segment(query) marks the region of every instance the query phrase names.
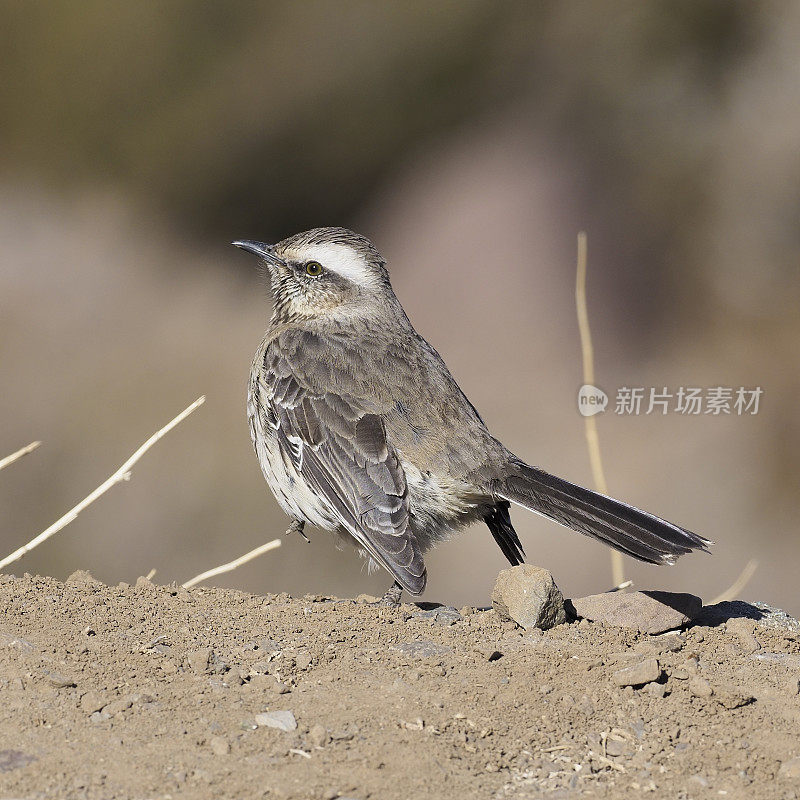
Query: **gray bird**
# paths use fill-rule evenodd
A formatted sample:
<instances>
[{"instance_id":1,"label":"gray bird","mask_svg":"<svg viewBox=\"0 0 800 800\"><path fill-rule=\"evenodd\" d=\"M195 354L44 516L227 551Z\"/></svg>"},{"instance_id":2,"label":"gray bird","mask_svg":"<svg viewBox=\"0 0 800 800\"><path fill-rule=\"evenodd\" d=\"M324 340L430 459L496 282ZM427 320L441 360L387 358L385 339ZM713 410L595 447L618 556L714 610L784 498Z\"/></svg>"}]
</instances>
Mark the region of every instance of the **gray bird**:
<instances>
[{"instance_id":1,"label":"gray bird","mask_svg":"<svg viewBox=\"0 0 800 800\"><path fill-rule=\"evenodd\" d=\"M438 352L416 332L393 291L384 259L368 239L344 228L316 228L271 245L246 239L232 244L258 256L268 267L274 302L274 314L251 367L247 406L252 441L265 478L281 507L294 520L289 530L302 534L305 523L338 533L395 579L382 601L396 606L403 588L416 596L424 591L427 577L423 554L430 548L473 521L483 520L512 566L523 562L524 552L509 516L510 503L518 504L643 561L671 565L681 554L708 548L709 540L636 508L581 487L525 463L491 435L482 418L458 386Z\"/></svg>"}]
</instances>

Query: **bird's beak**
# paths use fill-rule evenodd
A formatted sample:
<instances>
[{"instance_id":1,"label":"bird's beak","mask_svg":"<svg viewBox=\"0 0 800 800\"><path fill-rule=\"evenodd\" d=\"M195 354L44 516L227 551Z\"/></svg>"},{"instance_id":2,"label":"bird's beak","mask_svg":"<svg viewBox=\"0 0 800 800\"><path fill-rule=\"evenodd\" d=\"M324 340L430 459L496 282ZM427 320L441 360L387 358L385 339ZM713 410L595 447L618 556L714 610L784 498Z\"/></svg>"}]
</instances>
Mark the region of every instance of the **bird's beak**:
<instances>
[{"instance_id":1,"label":"bird's beak","mask_svg":"<svg viewBox=\"0 0 800 800\"><path fill-rule=\"evenodd\" d=\"M274 245L252 240L235 240L231 244L257 256L270 264L277 266L286 266L286 262L274 254Z\"/></svg>"}]
</instances>

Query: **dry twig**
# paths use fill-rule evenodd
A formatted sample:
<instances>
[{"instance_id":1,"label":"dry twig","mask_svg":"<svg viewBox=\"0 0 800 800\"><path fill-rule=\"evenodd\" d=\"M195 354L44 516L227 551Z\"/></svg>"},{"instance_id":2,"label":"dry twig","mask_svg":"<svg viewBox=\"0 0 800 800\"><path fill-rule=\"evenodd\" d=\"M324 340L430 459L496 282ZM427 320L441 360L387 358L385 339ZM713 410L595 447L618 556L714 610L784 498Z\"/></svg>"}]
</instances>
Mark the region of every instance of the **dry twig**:
<instances>
[{"instance_id":1,"label":"dry twig","mask_svg":"<svg viewBox=\"0 0 800 800\"><path fill-rule=\"evenodd\" d=\"M752 577L758 566L759 562L755 559L750 559L738 577L730 587L712 600L710 602L711 605L736 599Z\"/></svg>"},{"instance_id":2,"label":"dry twig","mask_svg":"<svg viewBox=\"0 0 800 800\"><path fill-rule=\"evenodd\" d=\"M595 386L595 381L592 340L590 331L586 299L587 239L585 232L579 232L578 237L578 249L576 287L576 304L582 351L583 365L583 383ZM595 487L598 492L607 496L608 490L603 468L595 416L584 416L585 432ZM611 550L612 582L616 587L620 587L625 583L623 558L621 553Z\"/></svg>"},{"instance_id":3,"label":"dry twig","mask_svg":"<svg viewBox=\"0 0 800 800\"><path fill-rule=\"evenodd\" d=\"M113 474L100 486L47 529L30 541L0 561L0 570L19 559L58 532L75 519L79 513L96 500L117 483L130 478L130 471L133 466L147 450L188 416L205 401L205 397L201 396L182 412L152 436Z\"/></svg>"},{"instance_id":4,"label":"dry twig","mask_svg":"<svg viewBox=\"0 0 800 800\"><path fill-rule=\"evenodd\" d=\"M41 445L41 441L35 441L0 460L0 470L12 464L19 459L30 453Z\"/></svg>"},{"instance_id":5,"label":"dry twig","mask_svg":"<svg viewBox=\"0 0 800 800\"><path fill-rule=\"evenodd\" d=\"M190 588L201 582L217 575L232 571L251 560L271 550L281 546L281 539L275 539L262 545L232 561L213 568L198 575L183 584L183 588Z\"/></svg>"}]
</instances>

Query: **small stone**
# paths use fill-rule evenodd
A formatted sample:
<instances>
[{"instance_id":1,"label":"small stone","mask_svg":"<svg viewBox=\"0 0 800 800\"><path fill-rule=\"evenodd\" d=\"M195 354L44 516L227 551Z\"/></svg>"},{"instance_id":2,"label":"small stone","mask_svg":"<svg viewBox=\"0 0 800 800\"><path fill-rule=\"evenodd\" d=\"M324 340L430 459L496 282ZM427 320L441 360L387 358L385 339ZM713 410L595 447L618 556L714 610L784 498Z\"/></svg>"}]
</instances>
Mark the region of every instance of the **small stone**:
<instances>
[{"instance_id":1,"label":"small stone","mask_svg":"<svg viewBox=\"0 0 800 800\"><path fill-rule=\"evenodd\" d=\"M511 621L524 628L537 628L546 630L567 621L563 595L555 583L551 573L542 568L527 564L522 564L500 571L492 592L492 602L495 612L504 620Z\"/></svg>"},{"instance_id":2,"label":"small stone","mask_svg":"<svg viewBox=\"0 0 800 800\"><path fill-rule=\"evenodd\" d=\"M694 676L689 682L688 687L691 694L700 698L708 698L712 696L713 690L708 680L699 676Z\"/></svg>"},{"instance_id":3,"label":"small stone","mask_svg":"<svg viewBox=\"0 0 800 800\"><path fill-rule=\"evenodd\" d=\"M625 668L616 671L612 674L612 678L615 684L620 687L631 686L641 686L659 680L662 673L658 660L654 658L651 658Z\"/></svg>"},{"instance_id":4,"label":"small stone","mask_svg":"<svg viewBox=\"0 0 800 800\"><path fill-rule=\"evenodd\" d=\"M688 779L688 783L694 788L707 788L709 784L707 779L702 776L698 774L694 774Z\"/></svg>"},{"instance_id":5,"label":"small stone","mask_svg":"<svg viewBox=\"0 0 800 800\"><path fill-rule=\"evenodd\" d=\"M201 675L210 672L210 663L213 652L211 648L203 648L188 653L187 658L189 665L195 673Z\"/></svg>"},{"instance_id":6,"label":"small stone","mask_svg":"<svg viewBox=\"0 0 800 800\"><path fill-rule=\"evenodd\" d=\"M210 747L213 753L218 756L224 756L229 754L230 750L230 744L226 738L219 736L212 736L209 742Z\"/></svg>"},{"instance_id":7,"label":"small stone","mask_svg":"<svg viewBox=\"0 0 800 800\"><path fill-rule=\"evenodd\" d=\"M7 772L24 766L36 760L35 756L26 753L22 751L10 749L4 749L0 751L0 772Z\"/></svg>"},{"instance_id":8,"label":"small stone","mask_svg":"<svg viewBox=\"0 0 800 800\"><path fill-rule=\"evenodd\" d=\"M91 714L98 711L106 705L106 701L104 697L97 692L93 691L89 691L82 695L80 699L80 706L82 711L87 714Z\"/></svg>"},{"instance_id":9,"label":"small stone","mask_svg":"<svg viewBox=\"0 0 800 800\"><path fill-rule=\"evenodd\" d=\"M172 674L176 673L178 668L176 664L170 659L166 659L160 664L162 671L166 674Z\"/></svg>"},{"instance_id":10,"label":"small stone","mask_svg":"<svg viewBox=\"0 0 800 800\"><path fill-rule=\"evenodd\" d=\"M452 625L462 620L462 616L455 608L447 606L438 606L432 609L420 611L412 616L417 619L430 619L433 623L445 626Z\"/></svg>"},{"instance_id":11,"label":"small stone","mask_svg":"<svg viewBox=\"0 0 800 800\"><path fill-rule=\"evenodd\" d=\"M751 695L734 692L723 692L721 693L715 693L715 697L718 703L728 710L733 709L748 705L756 699Z\"/></svg>"},{"instance_id":12,"label":"small stone","mask_svg":"<svg viewBox=\"0 0 800 800\"><path fill-rule=\"evenodd\" d=\"M606 741L606 754L613 757L618 757L626 754L630 751L631 747L629 742L619 737L609 737Z\"/></svg>"},{"instance_id":13,"label":"small stone","mask_svg":"<svg viewBox=\"0 0 800 800\"><path fill-rule=\"evenodd\" d=\"M325 727L320 724L314 724L309 731L308 738L312 746L317 747L323 747L330 741L330 737Z\"/></svg>"},{"instance_id":14,"label":"small stone","mask_svg":"<svg viewBox=\"0 0 800 800\"><path fill-rule=\"evenodd\" d=\"M110 716L120 713L128 709L132 706L133 702L131 698L126 697L115 700L103 707L102 712Z\"/></svg>"},{"instance_id":15,"label":"small stone","mask_svg":"<svg viewBox=\"0 0 800 800\"><path fill-rule=\"evenodd\" d=\"M297 669L302 671L307 669L312 665L313 659L310 653L304 651L299 653L295 659L295 664Z\"/></svg>"},{"instance_id":16,"label":"small stone","mask_svg":"<svg viewBox=\"0 0 800 800\"><path fill-rule=\"evenodd\" d=\"M660 683L656 682L652 682L646 686L646 689L650 695L655 697L662 698L666 695L666 688L665 684Z\"/></svg>"},{"instance_id":17,"label":"small stone","mask_svg":"<svg viewBox=\"0 0 800 800\"><path fill-rule=\"evenodd\" d=\"M67 688L76 686L75 680L59 672L48 670L43 670L42 674L49 684L57 688Z\"/></svg>"},{"instance_id":18,"label":"small stone","mask_svg":"<svg viewBox=\"0 0 800 800\"><path fill-rule=\"evenodd\" d=\"M597 621L654 635L685 626L700 612L702 605L701 599L691 594L654 591L643 591L627 593L619 591L599 594L573 600L572 604L578 616L593 621Z\"/></svg>"},{"instance_id":19,"label":"small stone","mask_svg":"<svg viewBox=\"0 0 800 800\"><path fill-rule=\"evenodd\" d=\"M151 590L155 588L155 586L150 579L145 576L139 576L136 581L135 587L139 590Z\"/></svg>"},{"instance_id":20,"label":"small stone","mask_svg":"<svg viewBox=\"0 0 800 800\"><path fill-rule=\"evenodd\" d=\"M421 640L422 641L402 642L394 645L390 645L390 649L397 651L405 655L415 658L430 658L449 654L452 650L452 648L431 641Z\"/></svg>"},{"instance_id":21,"label":"small stone","mask_svg":"<svg viewBox=\"0 0 800 800\"><path fill-rule=\"evenodd\" d=\"M275 711L260 713L255 716L255 721L258 726L275 728L287 732L297 729L297 723L293 713L288 710Z\"/></svg>"},{"instance_id":22,"label":"small stone","mask_svg":"<svg viewBox=\"0 0 800 800\"><path fill-rule=\"evenodd\" d=\"M795 757L787 761L784 761L779 768L778 774L779 778L796 779L800 778L800 757Z\"/></svg>"},{"instance_id":23,"label":"small stone","mask_svg":"<svg viewBox=\"0 0 800 800\"><path fill-rule=\"evenodd\" d=\"M102 582L96 579L86 570L77 570L70 575L66 580L65 583L70 584L83 584L88 585L103 586Z\"/></svg>"}]
</instances>

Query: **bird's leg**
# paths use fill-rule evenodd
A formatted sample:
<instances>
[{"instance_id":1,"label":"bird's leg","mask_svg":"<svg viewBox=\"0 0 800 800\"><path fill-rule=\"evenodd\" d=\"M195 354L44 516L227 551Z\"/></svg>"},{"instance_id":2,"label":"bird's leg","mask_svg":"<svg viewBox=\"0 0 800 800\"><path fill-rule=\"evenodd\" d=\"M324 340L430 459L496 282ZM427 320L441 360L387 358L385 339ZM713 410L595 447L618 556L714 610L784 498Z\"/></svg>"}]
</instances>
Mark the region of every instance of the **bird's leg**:
<instances>
[{"instance_id":1,"label":"bird's leg","mask_svg":"<svg viewBox=\"0 0 800 800\"><path fill-rule=\"evenodd\" d=\"M370 604L377 606L396 608L400 606L400 599L403 589L403 588L396 580L384 594L381 599L376 602Z\"/></svg>"},{"instance_id":2,"label":"bird's leg","mask_svg":"<svg viewBox=\"0 0 800 800\"><path fill-rule=\"evenodd\" d=\"M304 528L305 522L300 520L293 520L291 524L284 535L288 536L293 533L297 533L308 543L310 543L310 539L306 536L304 532Z\"/></svg>"}]
</instances>

